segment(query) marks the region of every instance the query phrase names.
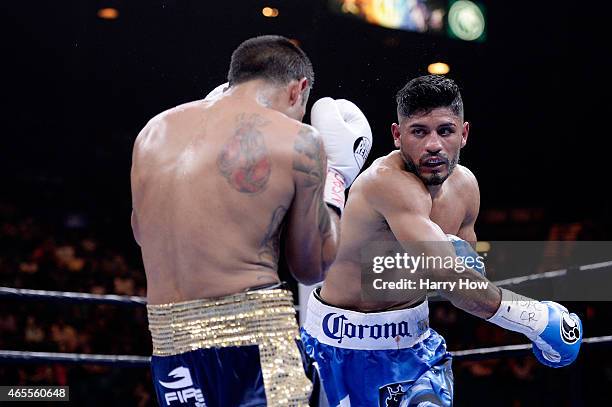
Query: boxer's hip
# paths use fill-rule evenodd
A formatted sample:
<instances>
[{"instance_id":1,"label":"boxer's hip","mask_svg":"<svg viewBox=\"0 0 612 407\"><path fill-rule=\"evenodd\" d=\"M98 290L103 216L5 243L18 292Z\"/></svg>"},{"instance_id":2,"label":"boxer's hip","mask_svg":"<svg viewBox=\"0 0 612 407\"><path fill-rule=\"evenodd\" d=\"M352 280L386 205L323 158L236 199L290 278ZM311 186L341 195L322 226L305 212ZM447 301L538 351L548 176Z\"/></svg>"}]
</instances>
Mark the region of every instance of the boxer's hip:
<instances>
[{"instance_id":1,"label":"boxer's hip","mask_svg":"<svg viewBox=\"0 0 612 407\"><path fill-rule=\"evenodd\" d=\"M341 309L324 303L313 293L309 300L306 321L302 330L302 338L307 354L316 362L324 389L331 405L359 405L370 406L405 405L398 403L422 399L438 400L439 405L449 405L452 401L452 373L450 368L451 358L443 338L428 326L428 301L411 308L384 312L364 313Z\"/></svg>"},{"instance_id":2,"label":"boxer's hip","mask_svg":"<svg viewBox=\"0 0 612 407\"><path fill-rule=\"evenodd\" d=\"M339 348L357 350L395 350L409 348L425 339L430 335L428 313L428 304L427 299L414 307L398 310L378 312L360 312L338 308L323 302L315 289L311 294L308 301L306 318L303 329L321 343Z\"/></svg>"},{"instance_id":3,"label":"boxer's hip","mask_svg":"<svg viewBox=\"0 0 612 407\"><path fill-rule=\"evenodd\" d=\"M147 306L153 348L152 367L154 383L160 404L169 405L182 399L189 405L224 406L244 405L295 406L307 405L311 385L304 372L300 353L296 344L298 333L292 296L289 291L282 289L260 289L219 298L188 301L176 303Z\"/></svg>"}]
</instances>

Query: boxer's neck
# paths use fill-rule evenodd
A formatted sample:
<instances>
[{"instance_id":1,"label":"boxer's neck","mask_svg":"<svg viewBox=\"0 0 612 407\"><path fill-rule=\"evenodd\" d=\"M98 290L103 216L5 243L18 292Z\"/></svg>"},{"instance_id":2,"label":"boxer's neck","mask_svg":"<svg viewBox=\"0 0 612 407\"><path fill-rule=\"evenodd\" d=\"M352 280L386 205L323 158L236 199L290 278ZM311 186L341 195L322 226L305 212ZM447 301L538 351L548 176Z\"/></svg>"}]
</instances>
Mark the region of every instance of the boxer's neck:
<instances>
[{"instance_id":1,"label":"boxer's neck","mask_svg":"<svg viewBox=\"0 0 612 407\"><path fill-rule=\"evenodd\" d=\"M233 86L233 94L240 98L249 99L265 107L274 109L280 96L279 93L283 90L275 85L263 80L252 80Z\"/></svg>"}]
</instances>

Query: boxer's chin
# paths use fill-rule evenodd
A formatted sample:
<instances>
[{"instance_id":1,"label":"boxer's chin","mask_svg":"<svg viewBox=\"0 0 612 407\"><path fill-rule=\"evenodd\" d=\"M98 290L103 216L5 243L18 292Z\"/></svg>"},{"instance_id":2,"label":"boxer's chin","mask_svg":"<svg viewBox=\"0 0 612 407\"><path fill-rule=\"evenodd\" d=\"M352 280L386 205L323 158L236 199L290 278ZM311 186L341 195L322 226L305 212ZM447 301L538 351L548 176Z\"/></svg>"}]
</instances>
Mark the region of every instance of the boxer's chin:
<instances>
[{"instance_id":1,"label":"boxer's chin","mask_svg":"<svg viewBox=\"0 0 612 407\"><path fill-rule=\"evenodd\" d=\"M448 163L446 171L438 171L432 172L427 169L425 171L421 171L421 167L416 167L415 165L416 173L421 180L425 185L430 186L441 185L453 172L459 162L460 155L458 151L455 157Z\"/></svg>"},{"instance_id":2,"label":"boxer's chin","mask_svg":"<svg viewBox=\"0 0 612 407\"><path fill-rule=\"evenodd\" d=\"M420 165L419 167L411 160L405 157L407 155L401 154L403 159L407 170L415 175L427 186L440 185L448 178L454 166L448 169L450 170L443 172L437 172L421 171Z\"/></svg>"},{"instance_id":3,"label":"boxer's chin","mask_svg":"<svg viewBox=\"0 0 612 407\"><path fill-rule=\"evenodd\" d=\"M439 173L423 175L424 174L419 174L419 177L425 185L430 186L440 185L448 178L450 174L447 172L445 173Z\"/></svg>"}]
</instances>

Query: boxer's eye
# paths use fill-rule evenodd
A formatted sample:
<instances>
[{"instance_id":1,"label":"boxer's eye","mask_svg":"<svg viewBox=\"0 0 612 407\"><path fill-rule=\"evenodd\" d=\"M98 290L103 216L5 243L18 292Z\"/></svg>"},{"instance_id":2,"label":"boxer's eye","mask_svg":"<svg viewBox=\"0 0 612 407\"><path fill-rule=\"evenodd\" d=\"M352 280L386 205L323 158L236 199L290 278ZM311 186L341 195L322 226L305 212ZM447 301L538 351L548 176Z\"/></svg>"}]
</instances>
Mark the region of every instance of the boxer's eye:
<instances>
[{"instance_id":1,"label":"boxer's eye","mask_svg":"<svg viewBox=\"0 0 612 407\"><path fill-rule=\"evenodd\" d=\"M443 127L438 130L438 134L441 136L446 136L450 135L454 133L453 129L449 127Z\"/></svg>"},{"instance_id":2,"label":"boxer's eye","mask_svg":"<svg viewBox=\"0 0 612 407\"><path fill-rule=\"evenodd\" d=\"M426 130L422 128L417 128L413 130L413 134L417 137L422 137L426 135Z\"/></svg>"}]
</instances>

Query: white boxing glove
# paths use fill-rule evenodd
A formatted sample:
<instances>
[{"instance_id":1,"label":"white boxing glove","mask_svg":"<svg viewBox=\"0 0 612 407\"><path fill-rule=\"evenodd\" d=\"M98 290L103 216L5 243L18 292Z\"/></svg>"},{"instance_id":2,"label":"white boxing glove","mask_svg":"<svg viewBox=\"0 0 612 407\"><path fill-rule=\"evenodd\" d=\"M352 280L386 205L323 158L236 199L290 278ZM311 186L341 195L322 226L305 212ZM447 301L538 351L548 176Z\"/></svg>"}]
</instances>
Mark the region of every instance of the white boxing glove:
<instances>
[{"instance_id":1,"label":"white boxing glove","mask_svg":"<svg viewBox=\"0 0 612 407\"><path fill-rule=\"evenodd\" d=\"M328 170L324 196L326 202L336 207L342 212L345 200L344 191L350 186L361 170L370 152L373 140L371 128L365 116L357 106L348 100L342 99L335 100L329 97L325 97L316 101L311 110L311 123L319 132L322 138L327 155L328 163Z\"/></svg>"},{"instance_id":2,"label":"white boxing glove","mask_svg":"<svg viewBox=\"0 0 612 407\"><path fill-rule=\"evenodd\" d=\"M214 89L205 97L204 101L208 102L212 102L215 101L220 98L223 92L229 87L229 83L227 82L223 84L218 86Z\"/></svg>"}]
</instances>

